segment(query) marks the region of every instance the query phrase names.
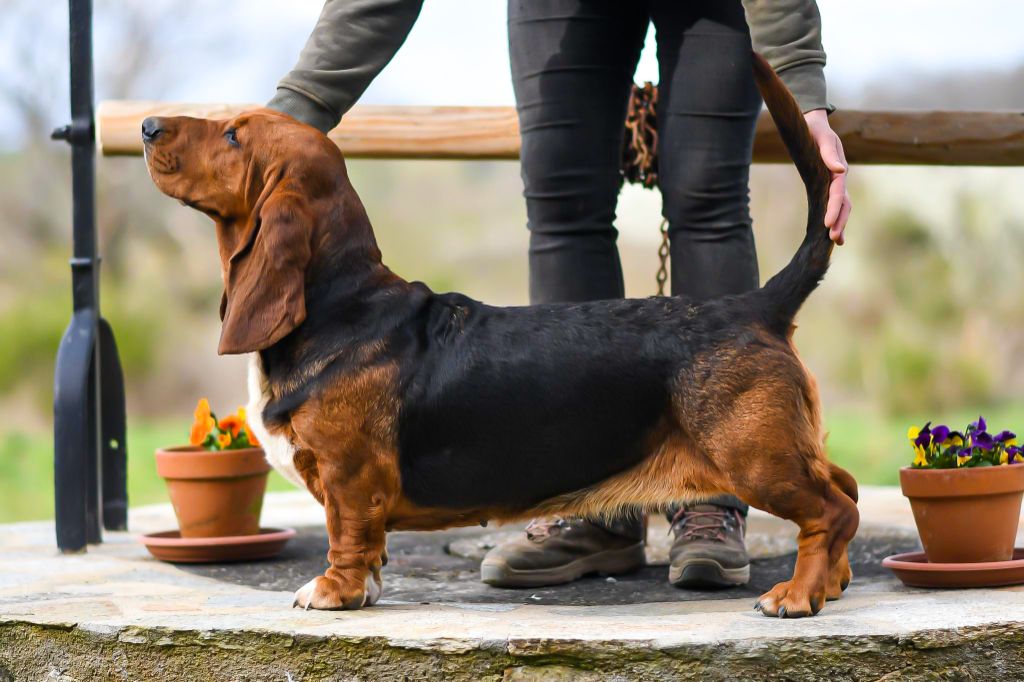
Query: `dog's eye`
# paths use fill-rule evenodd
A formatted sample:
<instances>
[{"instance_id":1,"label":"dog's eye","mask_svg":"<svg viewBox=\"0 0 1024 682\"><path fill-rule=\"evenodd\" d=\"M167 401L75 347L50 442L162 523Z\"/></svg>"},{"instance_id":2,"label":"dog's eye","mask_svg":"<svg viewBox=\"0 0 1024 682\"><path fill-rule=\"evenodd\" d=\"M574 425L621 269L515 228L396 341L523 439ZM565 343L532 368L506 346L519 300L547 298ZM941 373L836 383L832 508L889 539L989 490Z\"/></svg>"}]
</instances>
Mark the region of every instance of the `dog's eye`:
<instances>
[{"instance_id":1,"label":"dog's eye","mask_svg":"<svg viewBox=\"0 0 1024 682\"><path fill-rule=\"evenodd\" d=\"M233 128L228 130L224 133L224 137L231 146L236 147L240 147L240 144L237 138L236 129Z\"/></svg>"}]
</instances>

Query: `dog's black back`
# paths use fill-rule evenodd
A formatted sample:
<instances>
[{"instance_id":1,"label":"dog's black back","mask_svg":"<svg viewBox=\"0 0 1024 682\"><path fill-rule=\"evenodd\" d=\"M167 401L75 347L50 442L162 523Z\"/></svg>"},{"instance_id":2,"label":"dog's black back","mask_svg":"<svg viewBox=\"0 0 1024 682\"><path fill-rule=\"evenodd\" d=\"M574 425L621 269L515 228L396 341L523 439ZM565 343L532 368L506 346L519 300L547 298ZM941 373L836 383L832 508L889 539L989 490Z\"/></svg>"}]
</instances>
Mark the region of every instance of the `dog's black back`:
<instances>
[{"instance_id":1,"label":"dog's black back","mask_svg":"<svg viewBox=\"0 0 1024 682\"><path fill-rule=\"evenodd\" d=\"M755 73L769 108L805 182L809 200L807 235L791 262L760 290L698 304L679 297L620 300L510 308L490 307L458 294L435 294L421 284L368 288L364 295L356 272L340 263L331 277L311 276L317 282L307 295L308 320L287 338L262 353L273 385L284 387L263 413L267 424L280 423L319 389L366 365L366 359L348 349L373 347L381 349L372 361L399 366L398 456L403 489L410 500L425 507L527 509L544 500L591 486L632 467L651 454L651 434L669 414L670 397L688 377L696 359L726 349L725 355L744 355L765 342L762 331L785 338L798 308L826 272L831 245L823 220L829 177L795 102L767 64L754 55ZM324 367L319 373L296 379L292 367Z\"/></svg>"},{"instance_id":2,"label":"dog's black back","mask_svg":"<svg viewBox=\"0 0 1024 682\"><path fill-rule=\"evenodd\" d=\"M694 358L716 345L758 343L749 331L754 316L745 298L698 307L681 298L654 298L515 308L493 308L457 295L436 296L423 322L428 334L400 365L404 368L399 429L400 462L404 491L418 505L469 508L494 505L516 509L530 507L545 499L587 487L634 466L650 454L650 434L667 414L673 386L687 372Z\"/></svg>"}]
</instances>

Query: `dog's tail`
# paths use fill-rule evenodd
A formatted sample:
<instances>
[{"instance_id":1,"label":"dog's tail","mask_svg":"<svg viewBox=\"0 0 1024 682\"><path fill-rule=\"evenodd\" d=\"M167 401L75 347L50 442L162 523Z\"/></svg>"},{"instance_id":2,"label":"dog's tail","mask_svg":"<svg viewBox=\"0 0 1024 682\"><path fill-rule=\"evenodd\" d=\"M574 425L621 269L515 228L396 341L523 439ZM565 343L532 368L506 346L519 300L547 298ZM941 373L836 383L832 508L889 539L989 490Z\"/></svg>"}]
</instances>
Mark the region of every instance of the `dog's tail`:
<instances>
[{"instance_id":1,"label":"dog's tail","mask_svg":"<svg viewBox=\"0 0 1024 682\"><path fill-rule=\"evenodd\" d=\"M797 102L772 68L761 56L755 53L753 57L753 67L757 85L791 158L795 164L805 185L808 203L807 232L793 259L778 273L768 281L758 293L765 320L770 329L782 334L788 333L794 319L801 306L823 278L827 270L833 245L824 221L831 175L821 158L818 147L811 135Z\"/></svg>"}]
</instances>

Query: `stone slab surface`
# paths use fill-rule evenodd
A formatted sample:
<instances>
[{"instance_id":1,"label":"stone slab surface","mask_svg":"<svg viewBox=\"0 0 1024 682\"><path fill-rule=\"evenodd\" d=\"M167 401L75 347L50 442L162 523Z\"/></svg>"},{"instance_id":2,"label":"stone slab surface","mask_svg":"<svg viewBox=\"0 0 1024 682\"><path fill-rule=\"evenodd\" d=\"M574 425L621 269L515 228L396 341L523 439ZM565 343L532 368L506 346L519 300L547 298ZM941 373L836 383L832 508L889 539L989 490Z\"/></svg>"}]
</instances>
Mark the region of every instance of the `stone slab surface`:
<instances>
[{"instance_id":1,"label":"stone slab surface","mask_svg":"<svg viewBox=\"0 0 1024 682\"><path fill-rule=\"evenodd\" d=\"M906 588L883 572L862 571L841 601L830 603L818 617L799 620L768 619L753 612L751 596L722 591L699 600L666 598L664 593L630 586L623 599L600 601L581 592L570 598L556 590L535 601L517 590L500 599L484 599L485 588L476 586L456 599L460 584L475 583L469 567L489 540L485 531L453 533L430 542L409 538L408 555L421 561L428 547L442 561L460 562L454 578L427 565L391 569L382 604L359 612L321 612L292 609L292 576L304 583L323 535L309 530L293 559L302 565L254 579L227 581L157 562L128 534L108 534L105 543L82 555L60 556L54 547L52 523L27 523L0 527L0 679L317 680L350 679L901 679L1024 679L1024 588L934 591ZM864 522L859 542L906 542L913 522L897 490L866 489L861 506ZM268 495L265 521L268 526L317 527L322 513L303 493ZM751 536L766 535L754 573L774 562L788 561L784 536L793 529L768 517L754 516ZM167 506L132 511L130 526L140 534L174 527ZM614 594L623 586L596 579L589 594ZM428 585L403 584L403 571L425 574ZM461 542L460 557L437 550ZM646 580L653 586L663 568L655 566Z\"/></svg>"},{"instance_id":2,"label":"stone slab surface","mask_svg":"<svg viewBox=\"0 0 1024 682\"><path fill-rule=\"evenodd\" d=\"M715 591L682 590L667 583L667 560L659 561L657 557L645 567L631 574L614 577L590 576L573 583L543 588L517 589L497 589L479 582L479 555L495 543L518 534L522 530L487 533L481 529L463 529L452 531L421 533L390 533L388 541L389 563L382 571L386 601L420 603L539 604L593 606L745 598L751 603L776 584L791 577L795 563L795 546L786 552L760 556L752 561L751 580L747 586ZM181 565L182 569L191 573L266 590L293 590L324 570L328 542L326 532L320 527L299 529L299 534L279 557L271 560L241 564ZM898 533L855 540L849 548L854 574L865 582L890 575L879 563L886 555L919 549L918 539ZM657 523L649 535L667 537L667 523ZM453 549L470 550L466 555L454 555ZM762 532L760 538L772 537Z\"/></svg>"}]
</instances>

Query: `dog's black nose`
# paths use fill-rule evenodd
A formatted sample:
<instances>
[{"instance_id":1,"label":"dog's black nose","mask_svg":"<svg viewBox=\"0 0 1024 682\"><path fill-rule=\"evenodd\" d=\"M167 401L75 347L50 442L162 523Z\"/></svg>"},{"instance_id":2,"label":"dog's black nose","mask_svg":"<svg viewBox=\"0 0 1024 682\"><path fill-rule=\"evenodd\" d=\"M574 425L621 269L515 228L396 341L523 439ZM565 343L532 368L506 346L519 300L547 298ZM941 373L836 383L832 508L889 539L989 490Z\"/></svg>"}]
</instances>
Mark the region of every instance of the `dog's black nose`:
<instances>
[{"instance_id":1,"label":"dog's black nose","mask_svg":"<svg viewBox=\"0 0 1024 682\"><path fill-rule=\"evenodd\" d=\"M142 123L142 137L145 142L151 142L158 138L164 131L159 118L153 117L147 117Z\"/></svg>"}]
</instances>

